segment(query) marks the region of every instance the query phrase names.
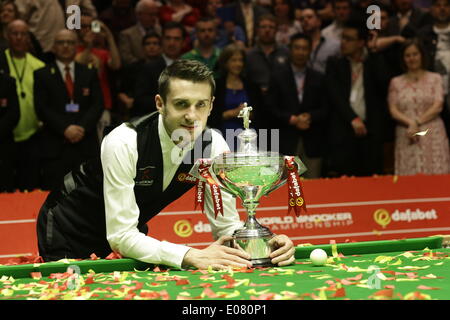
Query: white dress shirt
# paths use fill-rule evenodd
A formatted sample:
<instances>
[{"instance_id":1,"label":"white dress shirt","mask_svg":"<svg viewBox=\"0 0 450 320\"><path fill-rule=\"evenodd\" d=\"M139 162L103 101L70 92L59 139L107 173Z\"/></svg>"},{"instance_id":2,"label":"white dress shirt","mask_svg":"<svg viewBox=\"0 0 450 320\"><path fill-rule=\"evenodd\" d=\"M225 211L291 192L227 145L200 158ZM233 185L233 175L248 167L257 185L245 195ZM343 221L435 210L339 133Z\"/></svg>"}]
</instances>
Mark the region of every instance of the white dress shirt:
<instances>
[{"instance_id":1,"label":"white dress shirt","mask_svg":"<svg viewBox=\"0 0 450 320\"><path fill-rule=\"evenodd\" d=\"M304 88L306 73L306 68L300 69L292 64L291 63L291 68L292 68L297 89L297 94L300 105L303 102Z\"/></svg>"},{"instance_id":2,"label":"white dress shirt","mask_svg":"<svg viewBox=\"0 0 450 320\"><path fill-rule=\"evenodd\" d=\"M65 81L66 72L65 67L66 69L66 65L65 64L58 60L56 60L56 64L62 76L63 81ZM74 71L75 66L75 62L73 61L68 65L70 69L70 73L73 83L75 83L75 69Z\"/></svg>"},{"instance_id":3,"label":"white dress shirt","mask_svg":"<svg viewBox=\"0 0 450 320\"><path fill-rule=\"evenodd\" d=\"M174 59L172 59L167 56L163 53L162 56L166 63L166 66L170 66L174 61Z\"/></svg>"},{"instance_id":4,"label":"white dress shirt","mask_svg":"<svg viewBox=\"0 0 450 320\"><path fill-rule=\"evenodd\" d=\"M180 268L184 257L190 247L165 241L160 241L138 231L139 208L136 202L134 191L134 179L136 175L136 166L138 158L137 145L137 135L136 131L122 124L105 137L101 146L101 158L104 175L104 193L107 239L112 249L118 252L123 256L150 263L159 264ZM236 199L227 193L222 193L224 212L223 216L219 215L215 219L211 195L209 188L205 188L205 212L210 222L214 240L223 235L231 235L236 229L241 228L243 224L236 209ZM164 172L163 177L163 191L167 188L174 176L183 158L190 149L185 147L180 154L180 149L172 142L163 125L162 116L159 115L158 129L163 157ZM212 136L211 159L229 149L228 145L221 135L213 130ZM172 161L174 154L179 154L179 162Z\"/></svg>"}]
</instances>

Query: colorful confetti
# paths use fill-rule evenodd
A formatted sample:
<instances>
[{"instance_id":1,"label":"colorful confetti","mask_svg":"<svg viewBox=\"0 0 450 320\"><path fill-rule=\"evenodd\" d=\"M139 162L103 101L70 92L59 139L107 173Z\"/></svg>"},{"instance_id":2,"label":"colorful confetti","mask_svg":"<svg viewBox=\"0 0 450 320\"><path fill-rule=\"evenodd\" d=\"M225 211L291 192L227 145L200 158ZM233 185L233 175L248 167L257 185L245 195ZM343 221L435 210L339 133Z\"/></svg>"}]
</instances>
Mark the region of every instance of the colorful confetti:
<instances>
[{"instance_id":1,"label":"colorful confetti","mask_svg":"<svg viewBox=\"0 0 450 320\"><path fill-rule=\"evenodd\" d=\"M318 267L308 263L307 259L298 259L296 263L286 267L262 268L229 268L225 270L171 270L164 266L153 266L145 271L107 272L96 272L92 270L80 275L66 265L74 261L66 259L60 261L65 267L66 272L45 273L40 271L41 263L32 264L27 278L22 279L0 274L0 300L18 299L65 300L108 299L135 300L167 300L171 299L186 300L217 299L286 300L335 300L358 299L389 300L424 300L448 298L450 287L445 280L448 268L449 249L415 251L360 255L344 255L337 252L336 245L332 259L345 259L345 263L338 262ZM102 260L95 255L91 255L92 265Z\"/></svg>"}]
</instances>

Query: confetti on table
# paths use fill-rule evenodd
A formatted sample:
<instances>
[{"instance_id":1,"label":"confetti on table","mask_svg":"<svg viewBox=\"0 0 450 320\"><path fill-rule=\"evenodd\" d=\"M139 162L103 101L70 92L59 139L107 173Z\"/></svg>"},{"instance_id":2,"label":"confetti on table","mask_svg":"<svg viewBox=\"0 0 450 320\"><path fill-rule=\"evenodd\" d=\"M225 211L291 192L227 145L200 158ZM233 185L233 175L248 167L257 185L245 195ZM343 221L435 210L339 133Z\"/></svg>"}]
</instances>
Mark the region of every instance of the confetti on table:
<instances>
[{"instance_id":1,"label":"confetti on table","mask_svg":"<svg viewBox=\"0 0 450 320\"><path fill-rule=\"evenodd\" d=\"M417 292L411 292L407 294L404 296L404 300L431 300L431 296L429 295L424 294L420 292L416 291Z\"/></svg>"},{"instance_id":2,"label":"confetti on table","mask_svg":"<svg viewBox=\"0 0 450 320\"><path fill-rule=\"evenodd\" d=\"M332 256L338 260L340 260L340 258L338 254L336 241L334 240L330 240L331 247L332 251Z\"/></svg>"},{"instance_id":3,"label":"confetti on table","mask_svg":"<svg viewBox=\"0 0 450 320\"><path fill-rule=\"evenodd\" d=\"M422 290L438 290L441 288L435 287L431 287L423 285L419 285L417 288L417 289Z\"/></svg>"},{"instance_id":4,"label":"confetti on table","mask_svg":"<svg viewBox=\"0 0 450 320\"><path fill-rule=\"evenodd\" d=\"M41 279L42 277L42 276L41 272L31 272L30 275L33 279Z\"/></svg>"}]
</instances>

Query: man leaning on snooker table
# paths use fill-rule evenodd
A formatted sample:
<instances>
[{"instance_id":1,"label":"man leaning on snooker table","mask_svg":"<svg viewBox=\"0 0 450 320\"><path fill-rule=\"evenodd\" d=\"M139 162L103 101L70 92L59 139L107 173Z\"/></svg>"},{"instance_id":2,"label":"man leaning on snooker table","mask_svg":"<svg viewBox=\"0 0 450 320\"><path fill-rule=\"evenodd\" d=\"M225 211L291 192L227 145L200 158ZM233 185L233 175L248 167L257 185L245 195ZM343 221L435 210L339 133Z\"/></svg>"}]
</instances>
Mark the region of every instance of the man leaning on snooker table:
<instances>
[{"instance_id":1,"label":"man leaning on snooker table","mask_svg":"<svg viewBox=\"0 0 450 320\"><path fill-rule=\"evenodd\" d=\"M37 228L39 252L45 261L54 261L65 258L86 259L93 253L100 257L107 257L113 250L122 256L153 264L162 264L173 267L206 269L210 266L216 270L230 267L251 267L250 256L242 250L225 246L225 242L230 240L233 231L242 226L236 208L236 202L231 195L223 193L224 214L214 218L211 196L208 189L205 198L205 211L211 224L213 235L218 240L203 250L155 239L147 235L147 222L167 205L189 190L194 185L181 182L175 178L181 173L188 173L195 162L191 151L198 142L204 150L211 150L202 156L212 158L229 150L225 140L216 132L205 127L213 105L215 84L212 74L207 67L196 61L178 60L164 70L159 79L159 93L155 97L157 112L120 125L109 133L102 142L100 157L85 163L65 176L61 189L50 192L39 213ZM271 254L273 265L284 266L293 263L295 250L292 241L285 235L277 235L269 242L275 249ZM186 139L178 139L181 131Z\"/></svg>"}]
</instances>

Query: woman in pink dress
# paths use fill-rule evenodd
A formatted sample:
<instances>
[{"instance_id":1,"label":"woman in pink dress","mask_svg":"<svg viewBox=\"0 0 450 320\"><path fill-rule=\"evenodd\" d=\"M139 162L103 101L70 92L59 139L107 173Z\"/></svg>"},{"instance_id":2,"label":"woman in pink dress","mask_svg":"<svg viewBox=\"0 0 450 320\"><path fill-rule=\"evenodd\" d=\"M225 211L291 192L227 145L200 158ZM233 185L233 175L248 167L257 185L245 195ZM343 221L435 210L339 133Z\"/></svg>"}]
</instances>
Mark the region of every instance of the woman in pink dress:
<instances>
[{"instance_id":1,"label":"woman in pink dress","mask_svg":"<svg viewBox=\"0 0 450 320\"><path fill-rule=\"evenodd\" d=\"M443 85L441 75L425 70L425 52L417 39L405 43L401 56L405 73L392 79L389 88L388 102L391 115L397 122L395 148L395 174L400 175L429 174L450 174L450 158L449 143L443 122L440 116L443 106Z\"/></svg>"}]
</instances>

